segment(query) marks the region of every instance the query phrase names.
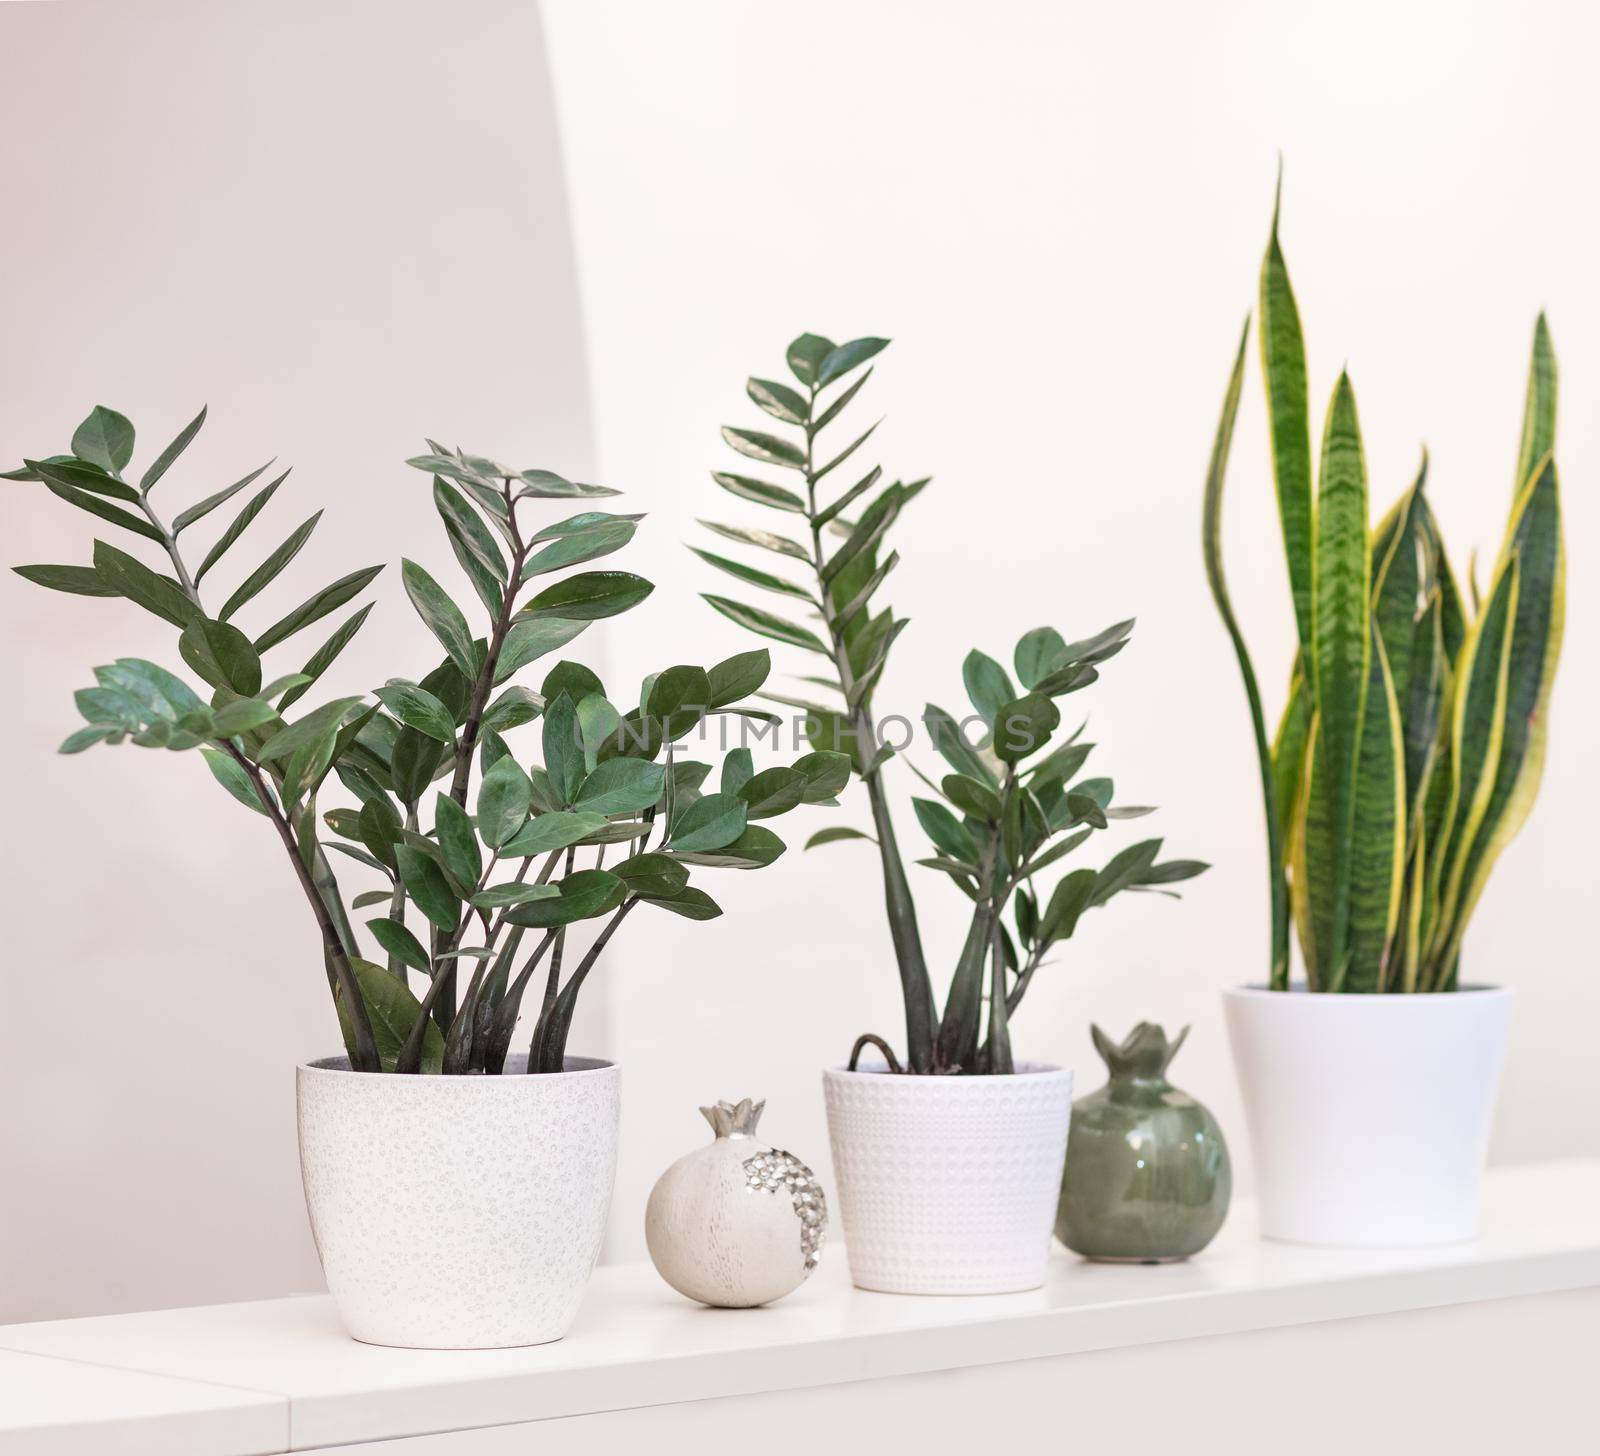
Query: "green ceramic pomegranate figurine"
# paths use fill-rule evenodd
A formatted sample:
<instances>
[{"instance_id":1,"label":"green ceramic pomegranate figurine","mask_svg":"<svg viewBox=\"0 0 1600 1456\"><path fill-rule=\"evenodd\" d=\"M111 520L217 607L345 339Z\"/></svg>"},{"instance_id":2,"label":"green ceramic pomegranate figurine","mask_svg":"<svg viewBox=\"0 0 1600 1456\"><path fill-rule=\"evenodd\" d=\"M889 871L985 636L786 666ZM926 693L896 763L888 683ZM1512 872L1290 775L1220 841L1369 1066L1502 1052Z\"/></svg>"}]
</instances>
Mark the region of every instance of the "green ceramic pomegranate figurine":
<instances>
[{"instance_id":1,"label":"green ceramic pomegranate figurine","mask_svg":"<svg viewBox=\"0 0 1600 1456\"><path fill-rule=\"evenodd\" d=\"M1141 1021L1118 1047L1096 1026L1090 1027L1094 1045L1110 1071L1106 1086L1074 1103L1055 1233L1069 1249L1098 1261L1159 1263L1184 1259L1204 1248L1223 1225L1233 1188L1230 1159L1220 1127L1206 1107L1168 1082L1165 1071L1188 1035L1188 1026L1170 1043L1160 1026Z\"/></svg>"}]
</instances>

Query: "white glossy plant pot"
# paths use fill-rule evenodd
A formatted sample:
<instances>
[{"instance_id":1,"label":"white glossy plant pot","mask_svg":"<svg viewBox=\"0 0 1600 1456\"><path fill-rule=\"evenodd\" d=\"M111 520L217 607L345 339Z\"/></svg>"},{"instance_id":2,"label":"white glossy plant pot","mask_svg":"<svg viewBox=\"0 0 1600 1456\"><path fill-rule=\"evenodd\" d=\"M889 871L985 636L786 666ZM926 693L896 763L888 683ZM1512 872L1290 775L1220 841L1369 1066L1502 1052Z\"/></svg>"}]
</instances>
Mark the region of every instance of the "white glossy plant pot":
<instances>
[{"instance_id":1,"label":"white glossy plant pot","mask_svg":"<svg viewBox=\"0 0 1600 1456\"><path fill-rule=\"evenodd\" d=\"M881 1069L824 1071L824 1087L840 1215L852 1280L862 1289L905 1294L988 1294L1033 1289L1044 1281L1070 1123L1072 1072L1056 1067L1024 1062L1016 1074L1003 1076L897 1076Z\"/></svg>"},{"instance_id":2,"label":"white glossy plant pot","mask_svg":"<svg viewBox=\"0 0 1600 1456\"><path fill-rule=\"evenodd\" d=\"M423 1348L479 1348L530 1345L562 1338L575 1318L599 1251L614 1181L619 1119L619 1072L610 1062L569 1057L561 1074L526 1075L526 1058L509 1058L505 1076L352 1074L341 1056L296 1068L300 1158L310 1224L330 1291L352 1336L366 1343Z\"/></svg>"},{"instance_id":3,"label":"white glossy plant pot","mask_svg":"<svg viewBox=\"0 0 1600 1456\"><path fill-rule=\"evenodd\" d=\"M1224 992L1229 1033L1254 1153L1262 1232L1268 1238L1300 1243L1363 1247L1407 1247L1468 1241L1478 1234L1482 1177L1514 998L1508 988L1471 987L1440 994L1333 994L1240 987Z\"/></svg>"}]
</instances>

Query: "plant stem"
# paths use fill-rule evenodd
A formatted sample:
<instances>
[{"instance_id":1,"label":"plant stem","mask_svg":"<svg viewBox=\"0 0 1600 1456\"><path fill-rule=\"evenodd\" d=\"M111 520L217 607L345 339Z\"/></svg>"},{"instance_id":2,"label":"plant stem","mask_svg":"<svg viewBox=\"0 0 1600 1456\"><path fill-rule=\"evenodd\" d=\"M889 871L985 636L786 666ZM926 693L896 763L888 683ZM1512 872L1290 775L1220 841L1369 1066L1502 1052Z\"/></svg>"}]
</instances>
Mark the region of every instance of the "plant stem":
<instances>
[{"instance_id":1,"label":"plant stem","mask_svg":"<svg viewBox=\"0 0 1600 1456\"><path fill-rule=\"evenodd\" d=\"M885 901L902 987L905 1009L908 1059L912 1072L927 1073L934 1067L935 1007L915 907L878 770L863 774L876 833L883 876ZM834 661L848 705L855 682L843 633L828 607L829 590L823 576L825 562L818 516L813 423L818 388L812 385L807 413L804 468L807 490L807 518L811 530L812 562L817 578ZM848 713L858 772L869 765L877 744L876 727L869 708L869 692Z\"/></svg>"},{"instance_id":2,"label":"plant stem","mask_svg":"<svg viewBox=\"0 0 1600 1456\"><path fill-rule=\"evenodd\" d=\"M636 895L625 901L602 930L560 993L541 1047L541 1064L537 1070L545 1072L561 1072L564 1067L566 1042L577 997L584 981L624 919L640 901Z\"/></svg>"}]
</instances>

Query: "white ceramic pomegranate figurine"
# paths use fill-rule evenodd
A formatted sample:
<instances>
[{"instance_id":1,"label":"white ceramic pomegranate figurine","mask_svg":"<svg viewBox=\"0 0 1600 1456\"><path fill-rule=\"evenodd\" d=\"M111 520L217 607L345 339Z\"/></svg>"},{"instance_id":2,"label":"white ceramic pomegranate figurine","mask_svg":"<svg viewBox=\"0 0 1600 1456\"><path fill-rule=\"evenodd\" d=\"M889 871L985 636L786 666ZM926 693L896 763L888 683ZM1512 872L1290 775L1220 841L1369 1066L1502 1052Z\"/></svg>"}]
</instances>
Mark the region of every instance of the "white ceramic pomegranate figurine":
<instances>
[{"instance_id":1,"label":"white ceramic pomegranate figurine","mask_svg":"<svg viewBox=\"0 0 1600 1456\"><path fill-rule=\"evenodd\" d=\"M790 1154L757 1141L754 1133L765 1103L746 1099L735 1105L725 1101L699 1109L715 1131L715 1140L678 1160L662 1176L651 1192L646 1211L646 1242L657 1271L675 1290L694 1300L716 1307L739 1308L766 1304L793 1292L815 1268L826 1236L827 1216L823 1192L811 1169Z\"/></svg>"}]
</instances>

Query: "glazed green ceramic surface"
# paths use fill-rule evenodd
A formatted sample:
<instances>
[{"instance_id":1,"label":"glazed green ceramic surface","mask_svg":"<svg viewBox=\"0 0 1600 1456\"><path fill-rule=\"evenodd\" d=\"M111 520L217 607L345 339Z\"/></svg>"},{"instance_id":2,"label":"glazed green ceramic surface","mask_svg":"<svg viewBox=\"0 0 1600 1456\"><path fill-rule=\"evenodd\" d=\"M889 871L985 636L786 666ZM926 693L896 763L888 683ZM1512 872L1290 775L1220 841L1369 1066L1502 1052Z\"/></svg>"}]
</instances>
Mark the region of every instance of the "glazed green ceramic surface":
<instances>
[{"instance_id":1,"label":"glazed green ceramic surface","mask_svg":"<svg viewBox=\"0 0 1600 1456\"><path fill-rule=\"evenodd\" d=\"M1094 1044L1111 1072L1107 1086L1075 1102L1055 1233L1067 1247L1088 1258L1107 1261L1162 1262L1183 1259L1207 1246L1224 1222L1232 1190L1231 1164L1221 1129L1206 1107L1167 1081L1166 1070L1188 1033L1188 1027L1170 1044L1161 1027L1141 1022L1118 1047L1096 1026L1091 1028Z\"/></svg>"}]
</instances>

